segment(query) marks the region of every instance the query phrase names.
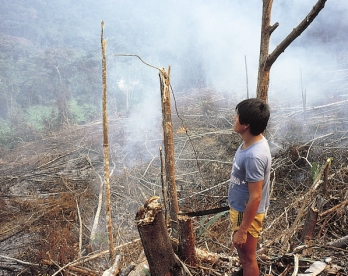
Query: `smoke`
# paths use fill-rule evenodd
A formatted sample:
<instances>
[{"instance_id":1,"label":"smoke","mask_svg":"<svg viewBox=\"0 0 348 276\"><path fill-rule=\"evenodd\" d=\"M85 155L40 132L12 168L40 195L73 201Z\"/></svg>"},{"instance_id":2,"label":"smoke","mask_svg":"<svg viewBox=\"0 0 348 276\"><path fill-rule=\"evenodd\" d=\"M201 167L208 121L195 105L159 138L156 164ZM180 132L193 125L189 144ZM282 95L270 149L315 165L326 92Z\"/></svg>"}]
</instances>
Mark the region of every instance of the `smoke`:
<instances>
[{"instance_id":1,"label":"smoke","mask_svg":"<svg viewBox=\"0 0 348 276\"><path fill-rule=\"evenodd\" d=\"M144 126L148 129L155 129L160 119L160 99L158 71L149 67L134 57L113 57L112 54L136 54L153 66L167 68L171 65L171 83L175 93L205 87L231 95L237 95L238 100L246 97L247 85L250 92L250 97L256 96L256 87L259 56L262 1L208 1L204 0L184 1L130 1L118 0L96 4L83 8L90 16L85 25L98 37L101 18L105 21L105 37L108 41L108 56L110 93L115 96L122 88L116 85L123 81L127 86L130 103L129 107L133 130L143 134ZM348 39L347 34L348 24L345 19L348 9L348 2L344 0L331 0L326 3L325 7L309 27L280 56L272 67L270 76L269 101L275 103L285 102L290 105L301 105L303 92L305 91L308 105L315 104L329 97L334 98L347 93L347 77L348 55L345 48ZM271 25L279 21L279 26L273 33L271 39L270 52L305 18L317 1L313 0L286 0L273 2ZM122 98L118 98L117 102L125 102ZM248 84L246 80L246 72L248 77Z\"/></svg>"},{"instance_id":2,"label":"smoke","mask_svg":"<svg viewBox=\"0 0 348 276\"><path fill-rule=\"evenodd\" d=\"M110 50L118 53L123 52L140 55L144 59L156 66L165 68L170 65L172 69L172 86L178 90L207 86L232 93L246 95L246 64L248 72L249 88L253 97L256 92L256 87L259 52L262 3L253 1L221 1L217 2L205 1L169 1L165 3L153 0L135 4L122 1L108 2L107 8L113 12L105 12L106 32L109 38ZM322 82L327 82L323 75L331 79L336 69L343 65L340 57L346 38L347 23L342 19L348 8L347 2L343 0L327 1L325 8L308 28L278 59L271 70L270 100L288 100L287 94L297 95L291 99L298 101L302 98L297 96L305 86L309 99L324 97L327 88ZM270 52L301 22L312 8L316 1L291 0L293 1L274 1L271 23L279 22L279 27L272 33ZM122 25L115 25L115 18L121 18L116 22L122 22Z\"/></svg>"}]
</instances>

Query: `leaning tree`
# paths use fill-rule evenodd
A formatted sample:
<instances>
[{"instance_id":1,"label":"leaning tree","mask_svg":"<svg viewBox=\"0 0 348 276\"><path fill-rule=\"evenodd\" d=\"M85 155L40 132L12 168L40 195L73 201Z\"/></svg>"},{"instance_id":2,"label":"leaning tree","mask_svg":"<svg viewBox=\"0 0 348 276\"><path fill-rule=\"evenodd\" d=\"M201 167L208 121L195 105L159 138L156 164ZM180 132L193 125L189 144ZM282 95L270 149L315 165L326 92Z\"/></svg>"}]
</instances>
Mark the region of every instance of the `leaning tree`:
<instances>
[{"instance_id":1,"label":"leaning tree","mask_svg":"<svg viewBox=\"0 0 348 276\"><path fill-rule=\"evenodd\" d=\"M272 53L269 53L269 48L270 38L273 31L279 26L278 22L272 25L270 23L271 19L271 15L273 0L263 0L262 20L261 31L260 53L259 60L258 76L257 87L257 97L266 102L268 101L268 91L270 76L270 71L271 67L276 60L295 39L302 34L303 31L309 26L319 13L324 7L327 0L320 0L314 5L312 9L305 18L301 21L297 27L293 29L283 41L274 49Z\"/></svg>"}]
</instances>

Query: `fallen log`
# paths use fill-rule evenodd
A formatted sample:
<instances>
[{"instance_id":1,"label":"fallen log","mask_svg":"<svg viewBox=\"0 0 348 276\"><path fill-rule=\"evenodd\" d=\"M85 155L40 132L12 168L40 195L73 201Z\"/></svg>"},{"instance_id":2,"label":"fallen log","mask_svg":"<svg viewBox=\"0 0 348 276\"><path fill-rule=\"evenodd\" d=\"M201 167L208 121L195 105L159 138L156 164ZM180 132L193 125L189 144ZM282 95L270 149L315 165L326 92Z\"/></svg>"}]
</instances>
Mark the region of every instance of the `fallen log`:
<instances>
[{"instance_id":1,"label":"fallen log","mask_svg":"<svg viewBox=\"0 0 348 276\"><path fill-rule=\"evenodd\" d=\"M329 246L341 248L344 248L348 246L348 235L346 236L345 236L329 243Z\"/></svg>"}]
</instances>

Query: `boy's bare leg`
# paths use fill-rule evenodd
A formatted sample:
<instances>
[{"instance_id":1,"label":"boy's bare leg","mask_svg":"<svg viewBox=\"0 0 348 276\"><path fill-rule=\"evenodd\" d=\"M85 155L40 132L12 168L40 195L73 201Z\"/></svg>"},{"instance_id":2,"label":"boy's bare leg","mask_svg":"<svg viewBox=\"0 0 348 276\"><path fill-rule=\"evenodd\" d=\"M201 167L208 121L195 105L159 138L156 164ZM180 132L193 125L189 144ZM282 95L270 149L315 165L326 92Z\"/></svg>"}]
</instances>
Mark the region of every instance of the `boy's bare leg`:
<instances>
[{"instance_id":1,"label":"boy's bare leg","mask_svg":"<svg viewBox=\"0 0 348 276\"><path fill-rule=\"evenodd\" d=\"M240 260L242 264L243 272L243 276L254 276L259 275L259 269L258 264L256 258L256 251L258 240L259 239L255 238L248 233L247 234L247 238L246 243L241 246L236 246Z\"/></svg>"}]
</instances>

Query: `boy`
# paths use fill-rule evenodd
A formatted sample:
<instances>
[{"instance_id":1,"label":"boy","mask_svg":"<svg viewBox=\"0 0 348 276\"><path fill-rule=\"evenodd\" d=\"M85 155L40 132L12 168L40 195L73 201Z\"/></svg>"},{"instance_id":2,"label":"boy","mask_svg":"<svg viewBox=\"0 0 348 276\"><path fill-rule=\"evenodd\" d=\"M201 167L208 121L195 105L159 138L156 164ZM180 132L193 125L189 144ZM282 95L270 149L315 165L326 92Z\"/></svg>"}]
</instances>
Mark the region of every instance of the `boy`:
<instances>
[{"instance_id":1,"label":"boy","mask_svg":"<svg viewBox=\"0 0 348 276\"><path fill-rule=\"evenodd\" d=\"M232 252L236 247L242 266L244 276L254 276L259 275L259 270L256 258L256 250L259 232L261 231L265 210L269 203L270 181L271 156L268 142L262 134L266 128L270 115L269 107L259 99L254 98L242 101L236 107L236 114L234 117L234 131L241 135L243 142L239 147L234 157L228 196L230 211L230 218L232 225Z\"/></svg>"}]
</instances>

